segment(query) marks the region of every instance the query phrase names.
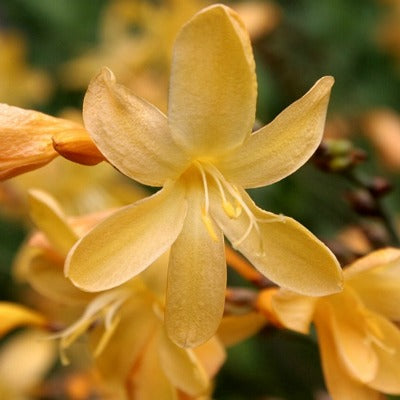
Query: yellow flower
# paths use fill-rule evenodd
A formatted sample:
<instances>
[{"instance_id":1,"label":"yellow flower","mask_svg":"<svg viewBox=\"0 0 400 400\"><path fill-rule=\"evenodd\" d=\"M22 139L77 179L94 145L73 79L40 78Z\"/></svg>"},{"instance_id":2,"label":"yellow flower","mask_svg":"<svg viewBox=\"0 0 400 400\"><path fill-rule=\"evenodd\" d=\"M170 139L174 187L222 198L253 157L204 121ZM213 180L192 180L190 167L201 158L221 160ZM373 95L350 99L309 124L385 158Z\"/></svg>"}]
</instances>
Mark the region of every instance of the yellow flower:
<instances>
[{"instance_id":1,"label":"yellow flower","mask_svg":"<svg viewBox=\"0 0 400 400\"><path fill-rule=\"evenodd\" d=\"M68 363L66 351L81 335L87 334L96 367L100 371L107 386L114 392L121 395L115 398L150 399L176 399L180 392L185 393L191 399L208 392L211 388L211 379L219 369L225 358L225 349L216 337L210 339L207 343L196 349L181 349L167 338L163 325L163 313L168 255L163 256L140 276L120 287L97 294L83 292L72 285L70 281L63 276L62 266L65 255L70 246L99 219L104 218L105 214L96 214L67 220L59 206L51 197L40 191L30 191L31 214L33 221L42 230L34 234L21 251L15 265L15 273L21 279L27 280L35 290L52 302L64 304L63 313L73 310L80 310L81 316L67 328L53 336L60 338L60 348L63 363ZM230 340L247 335L245 327ZM253 319L260 325L260 317L249 319L248 323L254 327Z\"/></svg>"},{"instance_id":2,"label":"yellow flower","mask_svg":"<svg viewBox=\"0 0 400 400\"><path fill-rule=\"evenodd\" d=\"M353 399L362 400L381 399L381 392L392 394L400 394L400 329L391 321L400 322L400 311L398 306L400 299L400 250L389 248L373 252L352 264L344 270L345 285L342 293L316 299L281 290L264 292L259 299L259 306L284 326L303 333L307 333L310 322L314 322L317 331L323 369L328 389L334 400Z\"/></svg>"},{"instance_id":3,"label":"yellow flower","mask_svg":"<svg viewBox=\"0 0 400 400\"><path fill-rule=\"evenodd\" d=\"M312 154L321 140L330 90L334 80L330 77L322 78L306 95L283 112L270 124L251 134L255 116L257 90L254 61L248 36L237 14L225 6L217 5L208 8L194 16L182 29L176 40L172 68L168 118L157 109L116 83L113 74L106 69L91 82L84 101L84 120L91 137L109 162L126 175L144 184L164 187L154 195L119 211L99 225L77 243L67 259L65 272L75 285L87 291L100 291L120 285L145 269L171 246L166 307L166 326L170 338L182 347L195 346L205 341L215 333L223 313L226 276L223 233L262 273L284 287L313 295L321 295L339 291L341 287L341 271L332 253L313 235L293 219L265 212L257 207L243 189L262 186L278 181L299 168Z\"/></svg>"}]
</instances>

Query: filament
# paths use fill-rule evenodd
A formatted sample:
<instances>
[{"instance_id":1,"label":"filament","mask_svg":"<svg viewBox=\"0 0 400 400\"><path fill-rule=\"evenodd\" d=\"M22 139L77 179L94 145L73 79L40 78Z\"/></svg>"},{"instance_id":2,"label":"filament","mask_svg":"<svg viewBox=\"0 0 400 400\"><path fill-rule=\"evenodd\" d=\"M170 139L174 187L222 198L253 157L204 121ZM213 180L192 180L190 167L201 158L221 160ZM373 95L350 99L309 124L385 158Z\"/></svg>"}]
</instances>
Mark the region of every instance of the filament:
<instances>
[{"instance_id":1,"label":"filament","mask_svg":"<svg viewBox=\"0 0 400 400\"><path fill-rule=\"evenodd\" d=\"M63 365L69 364L69 360L65 351L98 320L103 319L104 323L104 331L98 343L94 352L95 357L101 353L108 343L120 321L120 317L117 313L128 298L130 294L125 288L112 291L106 292L98 296L88 305L80 318L71 325L62 331L48 338L61 338L59 347L60 359Z\"/></svg>"},{"instance_id":2,"label":"filament","mask_svg":"<svg viewBox=\"0 0 400 400\"><path fill-rule=\"evenodd\" d=\"M226 215L231 219L236 219L240 217L243 211L246 215L248 219L248 225L246 229L240 237L232 242L232 246L236 248L242 244L249 236L254 229L259 241L259 255L264 256L264 246L259 223L268 223L285 222L285 217L281 215L267 219L257 219L243 199L237 188L226 180L220 171L211 164L207 163L202 163L196 160L195 164L200 173L204 190L204 207L202 211L202 220L210 236L215 240L217 239L212 221L209 215L209 192L207 179L207 175L211 177L215 183L219 193L222 203L222 207ZM231 196L233 203L227 199L227 193Z\"/></svg>"}]
</instances>

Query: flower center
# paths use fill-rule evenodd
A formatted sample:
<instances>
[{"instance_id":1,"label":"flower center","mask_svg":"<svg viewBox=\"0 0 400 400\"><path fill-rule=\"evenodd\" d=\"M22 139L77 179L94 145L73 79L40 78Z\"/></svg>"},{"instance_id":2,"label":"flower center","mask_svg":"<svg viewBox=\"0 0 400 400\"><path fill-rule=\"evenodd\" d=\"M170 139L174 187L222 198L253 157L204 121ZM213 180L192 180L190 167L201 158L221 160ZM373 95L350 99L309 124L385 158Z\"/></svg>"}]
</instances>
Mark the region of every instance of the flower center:
<instances>
[{"instance_id":1,"label":"flower center","mask_svg":"<svg viewBox=\"0 0 400 400\"><path fill-rule=\"evenodd\" d=\"M259 223L280 222L284 222L284 216L279 216L268 220L256 218L248 206L245 202L236 186L228 182L217 168L211 164L206 162L195 161L194 165L200 173L204 190L204 204L202 210L202 220L209 234L213 240L218 240L212 220L209 215L210 201L208 179L212 179L217 187L222 207L226 215L231 219L237 219L244 213L248 219L248 227L239 238L232 242L232 247L237 247L249 236L254 228L260 241L260 255L264 255L263 243Z\"/></svg>"}]
</instances>

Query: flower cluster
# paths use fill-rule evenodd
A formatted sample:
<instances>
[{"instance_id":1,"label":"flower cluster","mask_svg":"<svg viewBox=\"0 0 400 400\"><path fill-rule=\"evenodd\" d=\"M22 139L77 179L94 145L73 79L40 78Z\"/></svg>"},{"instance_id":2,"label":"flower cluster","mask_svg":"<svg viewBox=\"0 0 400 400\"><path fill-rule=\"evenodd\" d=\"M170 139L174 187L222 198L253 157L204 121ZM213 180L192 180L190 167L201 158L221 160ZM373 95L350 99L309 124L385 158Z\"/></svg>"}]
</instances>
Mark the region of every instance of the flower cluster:
<instances>
[{"instance_id":1,"label":"flower cluster","mask_svg":"<svg viewBox=\"0 0 400 400\"><path fill-rule=\"evenodd\" d=\"M400 393L400 331L395 324L400 318L397 306L400 294L400 250L392 248L373 252L342 271L336 257L326 245L295 219L259 208L245 190L270 185L290 175L307 162L321 143L333 78L325 75L266 126L255 129L257 80L250 36L238 12L219 3L197 12L178 32L173 48L167 114L118 82L120 71L116 67L116 75L106 66L91 80L84 99L82 123L0 103L0 178L7 179L59 161L72 165L75 185L60 196L69 200L61 206L49 193L37 189L29 191L29 216L36 228L20 249L12 270L17 281L29 287L30 309L15 303L0 303L0 335L22 326L28 327L26 334L44 337L26 367L26 377L20 386L2 365L10 361L0 353L0 393L29 392L55 361L54 340L58 340L61 363L73 365L91 384L84 394L116 399L207 399L212 395L213 379L226 359L226 348L256 333L267 324L308 334L311 322L315 325L328 389L334 399L375 399L383 393ZM260 288L259 293L227 288L227 262ZM135 182L155 188L151 196L145 189L120 183L109 164ZM147 57L154 61L154 36L146 32L144 46L151 54ZM99 211L90 206L99 194L99 186L108 194ZM112 36L103 59L119 51ZM90 64L91 58L69 64L68 69ZM61 181L69 178L64 167L55 171ZM84 168L101 168L97 174L80 173ZM69 218L68 206L82 215ZM14 343L6 345L12 354L18 354ZM139 43L122 42L130 49ZM117 67L127 67L118 58Z\"/></svg>"}]
</instances>

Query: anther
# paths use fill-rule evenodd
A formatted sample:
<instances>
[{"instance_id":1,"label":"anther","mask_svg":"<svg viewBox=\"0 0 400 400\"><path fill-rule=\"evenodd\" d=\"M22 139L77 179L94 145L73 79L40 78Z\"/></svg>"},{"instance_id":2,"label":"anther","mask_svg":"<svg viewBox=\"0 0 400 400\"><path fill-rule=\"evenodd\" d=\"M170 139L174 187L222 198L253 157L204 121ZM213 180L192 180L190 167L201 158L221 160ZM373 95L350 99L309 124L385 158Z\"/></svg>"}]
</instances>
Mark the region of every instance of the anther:
<instances>
[{"instance_id":1,"label":"anther","mask_svg":"<svg viewBox=\"0 0 400 400\"><path fill-rule=\"evenodd\" d=\"M201 218L202 216L202 220L210 236L214 241L218 242L218 237L214 229L214 227L211 219L204 209L203 208Z\"/></svg>"},{"instance_id":2,"label":"anther","mask_svg":"<svg viewBox=\"0 0 400 400\"><path fill-rule=\"evenodd\" d=\"M235 207L228 201L223 201L222 204L223 208L225 212L228 216L230 218L237 218L237 208L233 208Z\"/></svg>"}]
</instances>

